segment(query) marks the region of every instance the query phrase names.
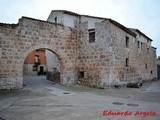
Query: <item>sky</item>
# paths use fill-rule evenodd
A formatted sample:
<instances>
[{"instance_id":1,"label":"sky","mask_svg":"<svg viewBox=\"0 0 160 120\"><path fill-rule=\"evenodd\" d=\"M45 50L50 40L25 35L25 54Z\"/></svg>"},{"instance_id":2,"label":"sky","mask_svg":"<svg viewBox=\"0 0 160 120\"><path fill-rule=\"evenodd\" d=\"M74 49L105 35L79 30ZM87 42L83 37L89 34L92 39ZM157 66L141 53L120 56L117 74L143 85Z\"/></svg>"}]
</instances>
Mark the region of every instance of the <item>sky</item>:
<instances>
[{"instance_id":1,"label":"sky","mask_svg":"<svg viewBox=\"0 0 160 120\"><path fill-rule=\"evenodd\" d=\"M153 46L157 48L157 55L160 56L160 0L0 0L0 22L3 23L18 23L18 19L24 16L30 17L43 20L47 20L48 17L52 9L53 10L66 10L78 13L78 14L82 14L101 17L108 18L110 18L118 22L127 27L132 28L136 28L138 29L145 34L150 38L153 40L152 45Z\"/></svg>"}]
</instances>

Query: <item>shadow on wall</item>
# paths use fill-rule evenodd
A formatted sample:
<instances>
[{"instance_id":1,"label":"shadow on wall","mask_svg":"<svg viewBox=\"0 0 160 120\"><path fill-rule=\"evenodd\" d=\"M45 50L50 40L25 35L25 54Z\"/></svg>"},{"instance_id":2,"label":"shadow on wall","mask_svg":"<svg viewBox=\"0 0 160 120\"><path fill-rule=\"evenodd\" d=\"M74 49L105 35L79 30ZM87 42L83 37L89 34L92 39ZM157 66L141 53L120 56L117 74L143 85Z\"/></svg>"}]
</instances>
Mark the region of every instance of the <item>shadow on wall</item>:
<instances>
[{"instance_id":1,"label":"shadow on wall","mask_svg":"<svg viewBox=\"0 0 160 120\"><path fill-rule=\"evenodd\" d=\"M47 80L50 80L51 81L59 84L60 82L60 72L56 69L58 68L54 68L53 71L54 72L47 72L46 77L47 75Z\"/></svg>"}]
</instances>

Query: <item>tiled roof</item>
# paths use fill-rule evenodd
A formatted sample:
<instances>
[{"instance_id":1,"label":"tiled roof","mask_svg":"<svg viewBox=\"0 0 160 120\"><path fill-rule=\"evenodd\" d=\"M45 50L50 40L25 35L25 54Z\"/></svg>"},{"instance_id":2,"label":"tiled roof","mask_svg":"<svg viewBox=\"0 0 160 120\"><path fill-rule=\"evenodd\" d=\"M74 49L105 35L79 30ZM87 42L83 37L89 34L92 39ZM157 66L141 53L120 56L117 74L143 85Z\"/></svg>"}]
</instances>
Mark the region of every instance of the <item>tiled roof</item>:
<instances>
[{"instance_id":1,"label":"tiled roof","mask_svg":"<svg viewBox=\"0 0 160 120\"><path fill-rule=\"evenodd\" d=\"M107 19L108 20L113 24L122 29L129 34L130 34L135 37L136 37L136 34L130 30L126 27L119 23L111 19L103 18L104 17L99 17L87 15L81 15L70 11L64 10L52 10L52 12L62 12L62 13L76 16L80 16L87 17L101 19L105 19L103 20Z\"/></svg>"},{"instance_id":2,"label":"tiled roof","mask_svg":"<svg viewBox=\"0 0 160 120\"><path fill-rule=\"evenodd\" d=\"M135 37L136 37L136 34L126 27L119 23L111 19L106 19L108 20L113 24L120 28L129 34Z\"/></svg>"},{"instance_id":3,"label":"tiled roof","mask_svg":"<svg viewBox=\"0 0 160 120\"><path fill-rule=\"evenodd\" d=\"M4 27L2 26L7 27L12 27L13 28L17 26L17 24L10 24L4 23L0 23L0 26Z\"/></svg>"},{"instance_id":4,"label":"tiled roof","mask_svg":"<svg viewBox=\"0 0 160 120\"><path fill-rule=\"evenodd\" d=\"M61 12L67 14L73 15L76 16L81 16L78 14L70 11L64 10L52 10L52 12Z\"/></svg>"},{"instance_id":5,"label":"tiled roof","mask_svg":"<svg viewBox=\"0 0 160 120\"><path fill-rule=\"evenodd\" d=\"M94 16L86 15L80 14L73 12L65 10L52 10L52 12L60 12L71 15L80 16L88 17L93 18L102 19L106 19L106 18Z\"/></svg>"},{"instance_id":6,"label":"tiled roof","mask_svg":"<svg viewBox=\"0 0 160 120\"><path fill-rule=\"evenodd\" d=\"M86 15L81 15L81 16L93 18L102 19L106 19L106 18L94 16Z\"/></svg>"},{"instance_id":7,"label":"tiled roof","mask_svg":"<svg viewBox=\"0 0 160 120\"><path fill-rule=\"evenodd\" d=\"M59 23L55 23L43 20L41 20L33 18L22 16L22 19L27 19L36 21L48 23L57 25L62 26L63 26L63 25Z\"/></svg>"},{"instance_id":8,"label":"tiled roof","mask_svg":"<svg viewBox=\"0 0 160 120\"><path fill-rule=\"evenodd\" d=\"M142 35L146 38L151 41L154 41L152 39L147 36L139 30L134 28L127 28L133 31L134 33L134 31L137 32Z\"/></svg>"}]
</instances>

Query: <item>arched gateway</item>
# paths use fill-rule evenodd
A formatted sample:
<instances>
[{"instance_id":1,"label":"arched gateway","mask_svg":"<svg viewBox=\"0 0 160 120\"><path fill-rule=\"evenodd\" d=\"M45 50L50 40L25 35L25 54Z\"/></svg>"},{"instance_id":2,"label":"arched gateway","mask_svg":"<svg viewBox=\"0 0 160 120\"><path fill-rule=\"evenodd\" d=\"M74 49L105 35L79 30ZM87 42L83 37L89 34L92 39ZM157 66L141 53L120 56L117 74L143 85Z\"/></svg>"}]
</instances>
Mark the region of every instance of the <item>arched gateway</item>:
<instances>
[{"instance_id":1,"label":"arched gateway","mask_svg":"<svg viewBox=\"0 0 160 120\"><path fill-rule=\"evenodd\" d=\"M17 89L22 88L23 80L23 64L25 59L28 54L34 50L42 48L48 49L54 52L59 58L61 66L60 68L61 76L61 84L71 84L75 82L76 78L75 65L77 52L76 49L76 34L75 29L73 29L61 25L39 20L34 19L25 17L23 17L19 20L18 24L0 24L0 32L1 36L0 38L3 43L3 46L1 46L2 55L1 53L0 80L0 85L1 89L7 89L5 88L13 89Z\"/></svg>"}]
</instances>

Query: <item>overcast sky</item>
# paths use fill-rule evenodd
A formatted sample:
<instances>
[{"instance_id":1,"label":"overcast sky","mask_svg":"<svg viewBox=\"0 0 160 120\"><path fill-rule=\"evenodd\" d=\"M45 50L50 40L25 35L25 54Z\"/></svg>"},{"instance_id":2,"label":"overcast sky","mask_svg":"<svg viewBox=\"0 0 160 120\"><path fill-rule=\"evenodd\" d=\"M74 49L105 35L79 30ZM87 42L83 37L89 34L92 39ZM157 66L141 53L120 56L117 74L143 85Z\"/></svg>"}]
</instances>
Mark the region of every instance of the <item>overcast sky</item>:
<instances>
[{"instance_id":1,"label":"overcast sky","mask_svg":"<svg viewBox=\"0 0 160 120\"><path fill-rule=\"evenodd\" d=\"M122 24L127 27L136 28L137 28L153 40L152 45L157 48L157 55L159 55L160 57L160 0L0 0L0 22L5 23L17 23L19 18L23 16L32 17L38 19L46 20L50 14L51 10L55 10L57 9L62 10L66 10L74 12L81 14L83 14L101 17L110 18Z\"/></svg>"}]
</instances>

